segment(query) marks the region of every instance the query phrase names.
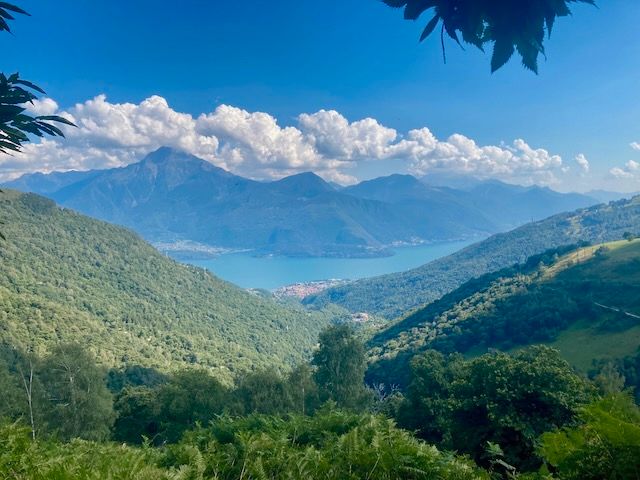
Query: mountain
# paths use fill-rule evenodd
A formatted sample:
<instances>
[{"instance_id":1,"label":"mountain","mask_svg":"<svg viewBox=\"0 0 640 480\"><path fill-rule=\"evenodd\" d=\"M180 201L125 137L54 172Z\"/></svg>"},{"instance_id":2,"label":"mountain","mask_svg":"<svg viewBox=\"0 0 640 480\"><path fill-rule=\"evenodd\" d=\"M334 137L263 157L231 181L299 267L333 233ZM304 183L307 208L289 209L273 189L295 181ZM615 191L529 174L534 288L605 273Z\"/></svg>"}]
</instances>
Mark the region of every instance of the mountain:
<instances>
[{"instance_id":1,"label":"mountain","mask_svg":"<svg viewBox=\"0 0 640 480\"><path fill-rule=\"evenodd\" d=\"M193 156L163 147L136 164L122 168L106 170L53 192L47 191L48 196L63 205L93 217L133 228L148 240L156 242L187 240L234 249L251 249L261 253L273 253L289 255L346 256L368 256L386 253L387 246L395 242L410 242L419 237L428 240L445 240L471 235L485 235L487 231L457 224L431 231L407 216L406 212L387 203L355 197L339 191L313 173L305 173L266 183L253 181L234 175Z\"/></svg>"},{"instance_id":2,"label":"mountain","mask_svg":"<svg viewBox=\"0 0 640 480\"><path fill-rule=\"evenodd\" d=\"M586 193L587 196L594 198L601 202L605 203L613 201L616 201L627 198L631 198L640 194L640 192L631 193L627 193L615 192L603 190L592 190Z\"/></svg>"},{"instance_id":3,"label":"mountain","mask_svg":"<svg viewBox=\"0 0 640 480\"><path fill-rule=\"evenodd\" d=\"M622 241L586 247L563 247L529 258L527 262L492 273L470 281L438 300L402 319L374 335L369 344L373 364L369 373L372 380L381 381L402 378L410 358L418 352L430 349L476 355L493 348L508 350L531 344L544 343L554 346L573 364L586 372L595 361L622 359L635 354L640 344L640 240Z\"/></svg>"},{"instance_id":4,"label":"mountain","mask_svg":"<svg viewBox=\"0 0 640 480\"><path fill-rule=\"evenodd\" d=\"M320 329L328 323L323 317L297 309L291 309L238 288L213 276L202 269L179 264L163 255L131 231L80 215L38 195L5 190L0 195L0 217L2 232L6 238L0 244L0 342L44 352L57 342L78 342L91 348L106 365L137 364L165 369L194 364L209 368L228 382L235 373L257 367L284 366L303 360L315 343Z\"/></svg>"},{"instance_id":5,"label":"mountain","mask_svg":"<svg viewBox=\"0 0 640 480\"><path fill-rule=\"evenodd\" d=\"M46 195L62 205L93 217L132 228L149 241L157 243L188 241L230 249L249 249L261 254L279 254L293 256L369 256L389 254L393 244L444 241L483 237L529 220L559 212L564 208L593 204L589 197L578 197L565 201L566 195L544 190L542 199L536 196L509 197L509 209L526 212L515 219L512 214L504 221L498 207L502 190L482 196L450 188L430 187L408 175L393 175L346 188L338 188L310 172L291 176L275 182L258 182L234 175L194 156L167 148L161 148L137 163L125 167L82 174L78 172L27 175L4 186ZM523 201L540 205L534 213Z\"/></svg>"},{"instance_id":6,"label":"mountain","mask_svg":"<svg viewBox=\"0 0 640 480\"><path fill-rule=\"evenodd\" d=\"M594 198L582 194L556 192L548 188L535 186L527 187L509 184L495 180L480 180L471 178L459 179L451 176L443 177L426 177L421 180L409 175L393 175L361 183L344 190L348 193L365 198L401 205L414 212L427 211L432 213L431 221L437 225L445 225L449 222L463 223L477 229L484 228L492 232L504 231L529 222L542 219L554 214L589 206L598 203ZM457 185L455 189L448 185Z\"/></svg>"},{"instance_id":7,"label":"mountain","mask_svg":"<svg viewBox=\"0 0 640 480\"><path fill-rule=\"evenodd\" d=\"M25 192L29 192L38 193L44 195L53 193L67 186L93 177L100 173L98 169L88 171L53 172L48 174L38 172L24 175L15 180L6 183L4 186Z\"/></svg>"},{"instance_id":8,"label":"mountain","mask_svg":"<svg viewBox=\"0 0 640 480\"><path fill-rule=\"evenodd\" d=\"M463 193L460 200L472 205L476 205L490 221L494 222L501 230L508 230L529 222L543 219L554 214L577 209L612 200L619 200L624 196L608 199L600 198L590 194L560 193L545 187L512 185L494 179L484 180L469 176L435 173L421 178L422 183L430 187L453 188Z\"/></svg>"},{"instance_id":9,"label":"mountain","mask_svg":"<svg viewBox=\"0 0 640 480\"><path fill-rule=\"evenodd\" d=\"M582 241L600 243L621 238L625 232L640 232L640 196L632 199L599 205L553 216L547 219L527 224L509 232L497 234L453 254L409 271L360 280L329 289L304 300L308 304L319 306L329 303L337 304L353 312L365 312L392 318L424 305L453 290L472 278L524 261L529 257L549 249Z\"/></svg>"}]
</instances>

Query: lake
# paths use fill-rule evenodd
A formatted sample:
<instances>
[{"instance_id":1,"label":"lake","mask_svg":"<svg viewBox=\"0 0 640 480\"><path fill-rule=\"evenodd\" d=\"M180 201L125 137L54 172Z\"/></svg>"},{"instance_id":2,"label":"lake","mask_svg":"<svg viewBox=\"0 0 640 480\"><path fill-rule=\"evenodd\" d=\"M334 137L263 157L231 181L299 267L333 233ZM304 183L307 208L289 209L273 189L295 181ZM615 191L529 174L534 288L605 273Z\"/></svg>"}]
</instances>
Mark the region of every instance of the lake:
<instances>
[{"instance_id":1,"label":"lake","mask_svg":"<svg viewBox=\"0 0 640 480\"><path fill-rule=\"evenodd\" d=\"M394 256L375 258L296 258L275 256L271 257L255 257L248 253L225 254L213 259L188 261L188 263L208 269L219 277L245 288L259 288L271 290L290 284L331 279L355 279L408 270L452 253L474 242L472 241L459 241L396 248Z\"/></svg>"}]
</instances>

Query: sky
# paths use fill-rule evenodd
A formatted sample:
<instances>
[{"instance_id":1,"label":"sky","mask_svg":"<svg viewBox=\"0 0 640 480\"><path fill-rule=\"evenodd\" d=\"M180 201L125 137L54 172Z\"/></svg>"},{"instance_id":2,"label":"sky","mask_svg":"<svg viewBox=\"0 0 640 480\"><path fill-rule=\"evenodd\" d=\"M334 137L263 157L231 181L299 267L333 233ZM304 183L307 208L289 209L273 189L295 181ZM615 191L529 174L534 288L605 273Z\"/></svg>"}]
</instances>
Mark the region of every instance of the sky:
<instances>
[{"instance_id":1,"label":"sky","mask_svg":"<svg viewBox=\"0 0 640 480\"><path fill-rule=\"evenodd\" d=\"M266 180L311 170L330 180L345 184L396 172L423 175L438 172L496 178L515 183L548 185L561 191L598 189L640 191L640 34L640 3L627 0L599 0L598 7L574 5L573 16L557 21L537 76L524 69L516 58L492 76L489 67L490 55L468 46L463 50L447 41L447 64L443 63L439 37L417 42L428 16L417 22L403 20L402 13L375 0L276 1L214 2L202 0L162 1L14 0L31 14L12 23L13 34L0 36L4 72L16 72L46 89L47 97L30 108L33 113L66 115L80 127L66 130L67 139L49 139L27 146L21 155L0 156L0 179L9 179L27 172L115 167L136 161L162 144L184 149L235 173Z\"/></svg>"}]
</instances>

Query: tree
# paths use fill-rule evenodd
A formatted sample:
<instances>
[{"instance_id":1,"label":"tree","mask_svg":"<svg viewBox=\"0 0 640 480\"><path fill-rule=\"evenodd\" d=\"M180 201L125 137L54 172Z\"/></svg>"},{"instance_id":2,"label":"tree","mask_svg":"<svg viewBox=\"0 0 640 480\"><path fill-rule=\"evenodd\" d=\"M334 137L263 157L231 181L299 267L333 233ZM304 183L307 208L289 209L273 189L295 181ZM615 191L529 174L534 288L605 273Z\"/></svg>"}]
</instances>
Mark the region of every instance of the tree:
<instances>
[{"instance_id":1,"label":"tree","mask_svg":"<svg viewBox=\"0 0 640 480\"><path fill-rule=\"evenodd\" d=\"M494 72L504 65L517 51L525 68L537 73L539 53L545 55L544 44L545 36L550 36L556 19L571 14L570 3L587 3L595 6L595 0L526 0L510 1L488 0L383 0L387 5L397 8L404 7L404 18L410 20L416 20L428 10L433 10L433 16L423 31L419 41L426 39L440 25L440 38L446 63L444 38L445 33L461 47L461 41L474 46L483 51L487 43L493 43L493 52L490 69Z\"/></svg>"},{"instance_id":2,"label":"tree","mask_svg":"<svg viewBox=\"0 0 640 480\"><path fill-rule=\"evenodd\" d=\"M160 439L171 442L177 441L185 430L194 427L196 423L206 424L217 415L222 413L227 403L229 392L219 381L203 370L186 369L173 374L169 381L157 387L155 411L156 421L159 426Z\"/></svg>"},{"instance_id":3,"label":"tree","mask_svg":"<svg viewBox=\"0 0 640 480\"><path fill-rule=\"evenodd\" d=\"M64 133L52 123L59 123L71 126L75 126L71 121L59 116L32 116L26 113L25 103L33 103L38 97L32 92L43 94L46 92L33 83L20 78L19 74L15 73L7 77L4 73L0 73L0 153L16 152L20 151L23 144L29 141L29 134L41 137L47 135L64 137ZM8 21L14 19L13 14L29 15L29 14L17 6L4 2L0 2L0 31L10 32Z\"/></svg>"},{"instance_id":4,"label":"tree","mask_svg":"<svg viewBox=\"0 0 640 480\"><path fill-rule=\"evenodd\" d=\"M40 369L44 392L49 404L46 419L49 430L55 433L63 439L81 438L99 440L107 438L114 420L113 403L112 395L106 387L104 370L96 365L94 358L77 343L56 346L43 361Z\"/></svg>"},{"instance_id":5,"label":"tree","mask_svg":"<svg viewBox=\"0 0 640 480\"><path fill-rule=\"evenodd\" d=\"M253 413L273 415L280 414L291 411L293 406L288 395L286 382L278 372L273 369L267 369L248 373L243 375L240 379L233 395L235 401L234 412L244 416Z\"/></svg>"},{"instance_id":6,"label":"tree","mask_svg":"<svg viewBox=\"0 0 640 480\"><path fill-rule=\"evenodd\" d=\"M328 327L320 334L319 339L320 346L313 356L312 364L317 368L314 376L320 392L321 401L331 400L336 402L338 406L350 409L357 409L367 402L369 396L364 383L364 377L366 369L365 349L362 343L355 335L352 329L345 325Z\"/></svg>"},{"instance_id":7,"label":"tree","mask_svg":"<svg viewBox=\"0 0 640 480\"><path fill-rule=\"evenodd\" d=\"M552 465L562 479L571 480L622 479L638 478L640 470L640 409L627 394L618 393L600 400L584 408L579 415L581 421L581 425L555 432L546 433L541 437L539 452L548 464Z\"/></svg>"},{"instance_id":8,"label":"tree","mask_svg":"<svg viewBox=\"0 0 640 480\"><path fill-rule=\"evenodd\" d=\"M294 368L287 377L287 392L292 411L304 415L311 415L319 406L320 401L318 387L314 378L314 373L311 367L307 364L303 363Z\"/></svg>"},{"instance_id":9,"label":"tree","mask_svg":"<svg viewBox=\"0 0 640 480\"><path fill-rule=\"evenodd\" d=\"M637 236L632 233L627 231L628 232L624 232L623 237L623 239L629 241L629 242L633 241L636 237Z\"/></svg>"},{"instance_id":10,"label":"tree","mask_svg":"<svg viewBox=\"0 0 640 480\"><path fill-rule=\"evenodd\" d=\"M417 430L421 437L438 443L444 447L471 454L479 462L486 461L485 448L488 442L498 444L504 449L506 463L523 468L535 468L541 461L534 455L534 446L538 437L544 432L565 426L574 419L579 407L591 400L593 391L588 382L574 372L568 363L561 358L558 352L548 347L537 346L528 348L512 355L501 353L486 354L468 362L458 356L446 357L432 351L417 357L412 364L414 377L399 417L400 425Z\"/></svg>"}]
</instances>

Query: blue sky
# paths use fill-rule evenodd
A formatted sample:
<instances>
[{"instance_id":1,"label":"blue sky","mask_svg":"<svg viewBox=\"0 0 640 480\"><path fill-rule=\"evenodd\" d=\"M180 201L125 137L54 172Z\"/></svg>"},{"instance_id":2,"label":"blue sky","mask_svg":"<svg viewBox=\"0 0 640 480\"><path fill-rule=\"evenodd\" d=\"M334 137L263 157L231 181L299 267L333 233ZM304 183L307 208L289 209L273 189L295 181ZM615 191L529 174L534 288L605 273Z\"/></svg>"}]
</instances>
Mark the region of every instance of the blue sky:
<instances>
[{"instance_id":1,"label":"blue sky","mask_svg":"<svg viewBox=\"0 0 640 480\"><path fill-rule=\"evenodd\" d=\"M575 6L573 18L559 20L547 47L547 61L542 60L539 76L524 70L515 59L494 75L489 74L489 56L469 46L464 51L449 41L447 45L448 65L443 64L439 41L434 37L421 44L416 41L424 24L404 21L401 13L373 0L275 1L215 2L188 0L172 3L145 0L117 1L30 0L19 3L33 15L14 22L14 35L2 37L4 71L16 71L43 86L62 111L104 93L109 104L138 103L154 95L165 98L172 110L197 117L223 104L273 116L281 127L298 125L300 114L334 109L351 122L369 117L398 132L398 140L411 130L426 127L441 141L458 132L482 146L509 144L520 137L530 146L562 157L563 166L572 168L556 183L556 189L585 189L597 186L640 191L640 173L635 174L633 160L640 162L640 152L629 145L640 140L640 34L640 4L626 0L600 0L598 9L585 5ZM359 179L408 169L401 155L370 162L350 160L342 166L344 172ZM573 159L582 153L592 166L588 174L578 168ZM250 161L238 173L251 175ZM323 169L314 159L310 169ZM233 170L232 160L222 165ZM619 168L617 179L609 171ZM51 159L45 168L57 166ZM36 160L32 169L42 169Z\"/></svg>"}]
</instances>

